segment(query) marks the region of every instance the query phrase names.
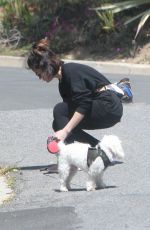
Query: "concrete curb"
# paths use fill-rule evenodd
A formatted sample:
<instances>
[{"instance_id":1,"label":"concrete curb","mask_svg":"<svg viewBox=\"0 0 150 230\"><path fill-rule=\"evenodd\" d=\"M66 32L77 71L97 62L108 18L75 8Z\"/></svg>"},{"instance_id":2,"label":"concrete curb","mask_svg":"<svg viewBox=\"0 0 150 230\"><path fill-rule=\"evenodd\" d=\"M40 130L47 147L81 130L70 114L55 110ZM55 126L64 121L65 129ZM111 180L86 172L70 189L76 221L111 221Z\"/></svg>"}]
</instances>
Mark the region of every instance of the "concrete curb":
<instances>
[{"instance_id":1,"label":"concrete curb","mask_svg":"<svg viewBox=\"0 0 150 230\"><path fill-rule=\"evenodd\" d=\"M14 67L21 68L25 68L26 59L24 57L20 57L4 56L0 56L0 67Z\"/></svg>"},{"instance_id":2,"label":"concrete curb","mask_svg":"<svg viewBox=\"0 0 150 230\"><path fill-rule=\"evenodd\" d=\"M129 75L130 74L141 75L145 75L149 76L150 74L150 65L138 64L119 63L109 62L94 61L78 60L63 60L66 62L73 62L86 64L92 66L92 67L101 69L101 73L121 74ZM1 56L0 56L0 67L10 67L25 68L27 67L26 60L26 58L22 57Z\"/></svg>"},{"instance_id":3,"label":"concrete curb","mask_svg":"<svg viewBox=\"0 0 150 230\"><path fill-rule=\"evenodd\" d=\"M118 74L123 74L128 75L132 74L139 75L150 75L150 65L137 64L121 63L110 62L92 61L81 61L71 60L74 62L78 62L83 63L88 65L92 65L90 66L101 69L102 74L103 73Z\"/></svg>"}]
</instances>

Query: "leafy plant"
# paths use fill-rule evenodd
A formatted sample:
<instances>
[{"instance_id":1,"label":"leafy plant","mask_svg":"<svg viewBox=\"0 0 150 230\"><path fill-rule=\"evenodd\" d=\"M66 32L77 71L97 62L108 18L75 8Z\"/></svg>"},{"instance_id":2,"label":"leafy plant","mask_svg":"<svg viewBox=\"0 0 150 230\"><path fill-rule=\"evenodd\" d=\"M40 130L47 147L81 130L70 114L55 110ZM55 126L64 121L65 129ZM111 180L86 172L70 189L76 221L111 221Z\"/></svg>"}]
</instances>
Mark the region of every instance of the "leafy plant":
<instances>
[{"instance_id":1,"label":"leafy plant","mask_svg":"<svg viewBox=\"0 0 150 230\"><path fill-rule=\"evenodd\" d=\"M101 12L101 14L97 9L96 12L98 16L102 22L102 26L105 31L113 30L114 28L114 20L112 11L108 10L110 11L105 12Z\"/></svg>"},{"instance_id":2,"label":"leafy plant","mask_svg":"<svg viewBox=\"0 0 150 230\"><path fill-rule=\"evenodd\" d=\"M7 2L6 0L0 0L0 6L4 6Z\"/></svg>"},{"instance_id":3,"label":"leafy plant","mask_svg":"<svg viewBox=\"0 0 150 230\"><path fill-rule=\"evenodd\" d=\"M4 23L6 27L10 28L17 25L15 24L19 23L18 22L22 24L29 25L29 24L31 20L31 14L29 10L28 11L28 6L24 1L18 0L11 0L5 5L4 12Z\"/></svg>"},{"instance_id":4,"label":"leafy plant","mask_svg":"<svg viewBox=\"0 0 150 230\"><path fill-rule=\"evenodd\" d=\"M101 12L105 11L113 13L112 14L112 15L116 14L125 10L129 10L129 9L137 7L143 5L150 4L150 0L129 0L131 1L117 2L119 3L107 4L103 4L99 7L94 8L91 10L95 10L97 12ZM134 40L136 39L139 33L143 27L150 16L150 9L149 9L145 11L135 16L134 16L130 19L124 22L124 25L127 25L132 22L138 19L139 18L141 18L140 22L139 22L137 30L135 35ZM107 27L107 22L106 25ZM112 19L111 20L112 22ZM111 23L110 24L111 26Z\"/></svg>"}]
</instances>

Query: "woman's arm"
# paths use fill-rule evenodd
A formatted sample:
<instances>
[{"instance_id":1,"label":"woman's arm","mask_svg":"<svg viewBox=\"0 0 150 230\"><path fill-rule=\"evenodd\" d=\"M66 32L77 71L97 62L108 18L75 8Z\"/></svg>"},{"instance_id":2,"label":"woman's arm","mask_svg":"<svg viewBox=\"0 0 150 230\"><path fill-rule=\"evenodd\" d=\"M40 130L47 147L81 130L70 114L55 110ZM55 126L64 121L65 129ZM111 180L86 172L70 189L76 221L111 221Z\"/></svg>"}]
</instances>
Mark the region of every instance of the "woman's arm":
<instances>
[{"instance_id":1,"label":"woman's arm","mask_svg":"<svg viewBox=\"0 0 150 230\"><path fill-rule=\"evenodd\" d=\"M56 132L55 135L59 140L65 140L69 133L81 122L85 115L80 113L76 111L70 120L65 127L61 130Z\"/></svg>"}]
</instances>

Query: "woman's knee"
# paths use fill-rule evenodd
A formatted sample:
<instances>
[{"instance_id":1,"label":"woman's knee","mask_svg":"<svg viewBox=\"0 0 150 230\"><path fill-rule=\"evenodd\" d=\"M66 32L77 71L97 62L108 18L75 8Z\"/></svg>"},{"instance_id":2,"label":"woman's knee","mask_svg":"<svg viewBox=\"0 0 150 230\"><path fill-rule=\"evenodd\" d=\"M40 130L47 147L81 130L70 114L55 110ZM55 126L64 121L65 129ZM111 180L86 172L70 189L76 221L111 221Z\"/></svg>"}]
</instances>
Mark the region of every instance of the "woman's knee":
<instances>
[{"instance_id":1,"label":"woman's knee","mask_svg":"<svg viewBox=\"0 0 150 230\"><path fill-rule=\"evenodd\" d=\"M52 126L54 130L55 131L59 131L57 130L63 129L68 122L69 120L68 105L66 103L62 102L63 103L59 103L54 107L53 114L53 118L54 118Z\"/></svg>"},{"instance_id":2,"label":"woman's knee","mask_svg":"<svg viewBox=\"0 0 150 230\"><path fill-rule=\"evenodd\" d=\"M62 102L57 104L56 104L53 110L53 114L54 118L60 116L68 116L68 107L66 103Z\"/></svg>"}]
</instances>

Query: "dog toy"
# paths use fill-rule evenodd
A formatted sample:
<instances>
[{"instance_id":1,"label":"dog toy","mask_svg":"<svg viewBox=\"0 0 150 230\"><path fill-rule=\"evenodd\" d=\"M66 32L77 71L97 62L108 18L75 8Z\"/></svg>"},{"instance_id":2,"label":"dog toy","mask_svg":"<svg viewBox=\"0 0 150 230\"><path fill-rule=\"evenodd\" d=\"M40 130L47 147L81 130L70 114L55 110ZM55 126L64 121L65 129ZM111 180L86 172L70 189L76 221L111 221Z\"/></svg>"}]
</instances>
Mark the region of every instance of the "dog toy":
<instances>
[{"instance_id":1,"label":"dog toy","mask_svg":"<svg viewBox=\"0 0 150 230\"><path fill-rule=\"evenodd\" d=\"M47 140L47 149L51 154L55 154L59 152L58 143L59 140L55 137L51 136L49 136Z\"/></svg>"}]
</instances>

